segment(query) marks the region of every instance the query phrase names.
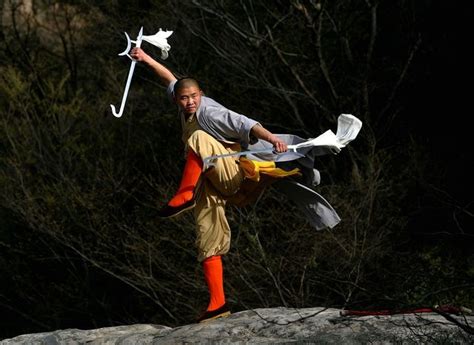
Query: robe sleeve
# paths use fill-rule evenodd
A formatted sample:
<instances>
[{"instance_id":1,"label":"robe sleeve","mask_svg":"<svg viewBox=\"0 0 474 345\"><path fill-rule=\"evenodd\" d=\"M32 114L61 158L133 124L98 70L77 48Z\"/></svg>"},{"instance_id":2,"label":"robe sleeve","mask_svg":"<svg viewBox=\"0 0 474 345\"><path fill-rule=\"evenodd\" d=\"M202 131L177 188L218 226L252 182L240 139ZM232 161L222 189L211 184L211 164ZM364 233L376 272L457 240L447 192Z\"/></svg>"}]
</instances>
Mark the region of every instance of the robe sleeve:
<instances>
[{"instance_id":1,"label":"robe sleeve","mask_svg":"<svg viewBox=\"0 0 474 345\"><path fill-rule=\"evenodd\" d=\"M201 107L199 111L198 118L201 126L206 129L219 140L239 142L244 149L258 140L250 134L252 127L260 123L244 115L240 114L228 109L211 99L203 96Z\"/></svg>"}]
</instances>

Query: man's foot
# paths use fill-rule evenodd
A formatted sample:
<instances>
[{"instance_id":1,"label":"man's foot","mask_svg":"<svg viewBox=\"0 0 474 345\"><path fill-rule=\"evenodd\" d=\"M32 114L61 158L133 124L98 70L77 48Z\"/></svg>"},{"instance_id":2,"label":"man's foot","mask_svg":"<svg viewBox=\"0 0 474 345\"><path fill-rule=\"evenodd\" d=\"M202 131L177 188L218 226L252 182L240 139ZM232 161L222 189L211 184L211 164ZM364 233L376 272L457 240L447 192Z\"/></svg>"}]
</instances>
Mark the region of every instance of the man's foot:
<instances>
[{"instance_id":1,"label":"man's foot","mask_svg":"<svg viewBox=\"0 0 474 345\"><path fill-rule=\"evenodd\" d=\"M228 317L231 314L230 309L227 304L226 302L223 306L215 310L211 311L206 311L199 316L197 320L198 323L206 322L212 320L220 318Z\"/></svg>"},{"instance_id":2,"label":"man's foot","mask_svg":"<svg viewBox=\"0 0 474 345\"><path fill-rule=\"evenodd\" d=\"M174 207L167 204L158 211L158 216L162 218L167 218L174 217L187 210L192 209L195 205L195 201L196 200L192 199L179 206Z\"/></svg>"}]
</instances>

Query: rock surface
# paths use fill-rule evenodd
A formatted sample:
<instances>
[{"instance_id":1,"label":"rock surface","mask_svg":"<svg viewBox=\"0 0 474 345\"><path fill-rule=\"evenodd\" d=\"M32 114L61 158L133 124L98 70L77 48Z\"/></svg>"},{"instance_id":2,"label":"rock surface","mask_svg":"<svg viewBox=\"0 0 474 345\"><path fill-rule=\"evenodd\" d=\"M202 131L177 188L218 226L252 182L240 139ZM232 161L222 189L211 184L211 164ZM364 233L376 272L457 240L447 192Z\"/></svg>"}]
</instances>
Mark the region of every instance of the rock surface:
<instances>
[{"instance_id":1,"label":"rock surface","mask_svg":"<svg viewBox=\"0 0 474 345\"><path fill-rule=\"evenodd\" d=\"M468 331L464 330L453 322L436 313L410 314L403 314L388 316L369 316L357 317L340 315L340 310L319 308L293 309L289 308L253 309L252 310L235 313L226 318L199 324L193 324L172 328L160 325L142 324L112 327L89 330L68 329L45 333L27 334L0 341L0 345L27 344L49 345L60 344L175 344L284 344L397 344L401 343L426 344L474 344L474 335L470 332L474 323L474 316L452 316L454 320L467 327Z\"/></svg>"}]
</instances>

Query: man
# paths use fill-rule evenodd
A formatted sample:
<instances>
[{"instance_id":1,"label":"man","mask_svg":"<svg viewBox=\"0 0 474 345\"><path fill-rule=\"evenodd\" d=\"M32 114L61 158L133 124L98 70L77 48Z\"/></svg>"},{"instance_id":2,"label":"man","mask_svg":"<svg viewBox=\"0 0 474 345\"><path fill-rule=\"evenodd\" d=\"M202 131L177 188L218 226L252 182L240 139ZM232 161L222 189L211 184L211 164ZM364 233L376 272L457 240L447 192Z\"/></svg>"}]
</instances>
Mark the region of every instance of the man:
<instances>
[{"instance_id":1,"label":"man","mask_svg":"<svg viewBox=\"0 0 474 345\"><path fill-rule=\"evenodd\" d=\"M238 152L261 139L271 144L276 152L281 153L287 151L287 144L256 121L227 109L212 99L204 95L197 81L192 78L177 79L171 71L148 55L140 48L133 48L130 54L133 58L146 64L156 73L167 88L169 95L178 106L183 131L182 139L186 147L186 163L178 191L159 213L163 217L173 217L182 212L193 208L197 234L198 260L202 262L204 273L210 296L209 304L205 312L198 318L199 322L228 315L230 312L225 300L223 281L223 272L221 256L228 252L230 243L230 229L225 216L225 206L229 199L237 199L246 181L245 170L236 161L235 157L228 157L216 160L214 167L204 172L202 161L204 157ZM285 176L296 174L296 170L285 172L272 166L269 170L273 176Z\"/></svg>"}]
</instances>

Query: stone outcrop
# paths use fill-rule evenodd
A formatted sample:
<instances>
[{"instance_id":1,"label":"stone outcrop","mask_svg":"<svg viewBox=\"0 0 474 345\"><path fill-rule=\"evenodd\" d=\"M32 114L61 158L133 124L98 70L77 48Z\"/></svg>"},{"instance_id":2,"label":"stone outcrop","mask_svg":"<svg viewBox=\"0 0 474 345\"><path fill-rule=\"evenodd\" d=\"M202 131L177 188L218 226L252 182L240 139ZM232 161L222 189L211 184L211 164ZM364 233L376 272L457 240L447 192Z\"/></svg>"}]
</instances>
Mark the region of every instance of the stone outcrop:
<instances>
[{"instance_id":1,"label":"stone outcrop","mask_svg":"<svg viewBox=\"0 0 474 345\"><path fill-rule=\"evenodd\" d=\"M293 309L289 308L253 309L252 310L235 313L226 318L199 324L191 324L173 328L159 325L139 324L87 330L69 329L45 333L27 334L0 341L1 345L26 344L131 344L191 344L195 343L206 344L281 344L285 343L298 344L411 344L447 344L474 344L473 328L474 316L450 316L450 320L436 313L402 314L387 316L341 316L340 310L319 308Z\"/></svg>"}]
</instances>

